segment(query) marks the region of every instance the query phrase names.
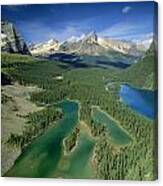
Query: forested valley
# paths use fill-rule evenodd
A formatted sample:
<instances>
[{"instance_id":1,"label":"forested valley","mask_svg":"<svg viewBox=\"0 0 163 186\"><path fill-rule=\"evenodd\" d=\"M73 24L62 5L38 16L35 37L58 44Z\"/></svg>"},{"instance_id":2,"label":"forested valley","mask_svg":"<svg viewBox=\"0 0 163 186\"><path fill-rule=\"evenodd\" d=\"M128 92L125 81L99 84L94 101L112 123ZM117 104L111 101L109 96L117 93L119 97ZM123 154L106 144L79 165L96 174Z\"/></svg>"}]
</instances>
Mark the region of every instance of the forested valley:
<instances>
[{"instance_id":1,"label":"forested valley","mask_svg":"<svg viewBox=\"0 0 163 186\"><path fill-rule=\"evenodd\" d=\"M153 69L153 55L149 55L144 58L140 64L141 69L136 68L136 65L126 70L121 70L114 68L107 69L97 68L72 68L66 63L55 61L38 60L32 57L22 56L15 54L3 54L2 55L2 81L10 80L10 83L17 82L21 85L26 86L36 86L42 90L38 92L32 92L30 96L30 100L39 106L43 106L42 110L20 117L25 117L27 121L22 135L11 134L7 142L9 145L18 146L23 150L34 140L39 136L46 132L48 128L55 125L56 121L61 120L63 116L63 112L55 107L55 103L67 99L80 101L80 120L85 122L90 129L92 137L95 142L93 153L91 160L95 168L96 175L95 177L99 179L105 179L120 180L124 179L135 180L152 180L156 178L154 165L157 154L154 149L156 138L156 129L154 125L154 121L136 113L130 108L125 105L120 101L118 92L120 88L121 83L125 82L133 84L141 88L145 87L152 88L157 86L150 85L153 81L151 72ZM91 116L92 106L97 106L118 122L120 126L131 136L132 142L126 145L120 145L113 143L110 139L110 132L104 124L100 123L97 125ZM65 139L64 144L67 152L70 153L76 144L81 129L77 128ZM145 67L146 61L151 61L151 69L148 65L148 71ZM114 83L106 91L105 86L107 82ZM2 100L4 103L8 99L6 95L3 95ZM137 76L142 70L143 68L145 72L141 76ZM146 80L142 81L144 76L152 78ZM135 79L136 76L140 78ZM135 75L133 76L133 71ZM61 79L57 77L62 77Z\"/></svg>"}]
</instances>

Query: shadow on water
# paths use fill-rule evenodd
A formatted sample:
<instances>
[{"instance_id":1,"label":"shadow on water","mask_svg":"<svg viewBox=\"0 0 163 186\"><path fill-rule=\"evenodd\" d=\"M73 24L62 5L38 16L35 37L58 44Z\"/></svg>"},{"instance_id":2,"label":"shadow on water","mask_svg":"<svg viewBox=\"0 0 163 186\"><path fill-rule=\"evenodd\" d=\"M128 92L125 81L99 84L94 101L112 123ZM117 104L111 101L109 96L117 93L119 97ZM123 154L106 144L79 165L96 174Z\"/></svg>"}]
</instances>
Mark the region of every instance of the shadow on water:
<instances>
[{"instance_id":1,"label":"shadow on water","mask_svg":"<svg viewBox=\"0 0 163 186\"><path fill-rule=\"evenodd\" d=\"M131 65L121 62L113 62L105 60L99 60L99 56L97 60L95 57L96 56L89 56L89 59L84 57L85 56L79 56L75 54L71 53L73 54L59 53L55 53L57 54L53 54L48 57L49 60L54 60L58 61L63 62L63 66L62 64L57 65L60 66L62 68L68 69L69 68L99 68L106 69L110 67L116 67L114 68L124 69L129 67Z\"/></svg>"},{"instance_id":2,"label":"shadow on water","mask_svg":"<svg viewBox=\"0 0 163 186\"><path fill-rule=\"evenodd\" d=\"M64 63L57 65L60 67L65 69L72 68L88 68L93 66L86 63L83 63L83 62L82 58L74 54L73 54L57 53L55 54L53 54L48 57L49 60L56 60Z\"/></svg>"},{"instance_id":3,"label":"shadow on water","mask_svg":"<svg viewBox=\"0 0 163 186\"><path fill-rule=\"evenodd\" d=\"M122 69L128 68L130 65L131 64L127 64L122 62L112 62L108 61L110 62L106 61L102 61L98 60L96 62L97 65L102 65L111 66Z\"/></svg>"},{"instance_id":4,"label":"shadow on water","mask_svg":"<svg viewBox=\"0 0 163 186\"><path fill-rule=\"evenodd\" d=\"M73 54L59 53L54 53L56 54L51 54L48 58L48 59L53 60L58 60L64 62L70 62L68 61L74 62L78 62L82 61L81 57L76 55L72 53Z\"/></svg>"}]
</instances>

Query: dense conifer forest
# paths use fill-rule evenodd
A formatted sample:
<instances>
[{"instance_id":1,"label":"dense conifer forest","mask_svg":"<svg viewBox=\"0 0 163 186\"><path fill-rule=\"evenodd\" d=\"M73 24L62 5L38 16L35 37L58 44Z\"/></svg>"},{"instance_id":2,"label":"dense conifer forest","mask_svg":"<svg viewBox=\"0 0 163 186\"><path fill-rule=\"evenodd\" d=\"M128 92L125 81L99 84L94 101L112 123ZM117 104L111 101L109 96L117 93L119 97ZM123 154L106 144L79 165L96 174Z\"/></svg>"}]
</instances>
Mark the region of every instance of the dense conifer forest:
<instances>
[{"instance_id":1,"label":"dense conifer forest","mask_svg":"<svg viewBox=\"0 0 163 186\"><path fill-rule=\"evenodd\" d=\"M23 150L34 140L39 136L46 132L49 127L55 126L55 123L63 117L63 113L55 107L55 102L56 103L65 99L78 100L81 106L80 111L80 120L86 123L90 130L95 143L91 160L94 165L96 174L95 177L101 179L111 179L152 180L156 178L154 165L157 154L154 149L156 139L156 135L155 121L149 119L143 116L138 114L120 101L119 92L121 83L126 82L141 88L148 88L152 89L156 87L153 71L154 67L154 54L149 53L136 64L126 70L121 70L114 68L107 69L97 68L73 68L66 63L55 61L39 60L32 57L18 55L16 54L8 54L2 53L2 81L6 82L9 79L11 84L17 81L20 85L27 86L36 86L42 90L40 91L31 93L30 100L40 106L45 107L41 110L21 117L25 117L27 121L22 135L17 135L12 132L7 142L9 146L19 146ZM97 125L91 116L92 106L97 106L111 117L115 119L122 128L131 136L132 140L128 145L120 145L113 143L110 139L110 133L105 124L101 123ZM67 152L71 153L71 150L77 145L78 137L80 130L80 125L63 141ZM2 94L2 102L5 103L9 99L6 95ZM105 85L112 82L112 86L108 86L106 91ZM58 77L63 77L60 79L56 78Z\"/></svg>"}]
</instances>

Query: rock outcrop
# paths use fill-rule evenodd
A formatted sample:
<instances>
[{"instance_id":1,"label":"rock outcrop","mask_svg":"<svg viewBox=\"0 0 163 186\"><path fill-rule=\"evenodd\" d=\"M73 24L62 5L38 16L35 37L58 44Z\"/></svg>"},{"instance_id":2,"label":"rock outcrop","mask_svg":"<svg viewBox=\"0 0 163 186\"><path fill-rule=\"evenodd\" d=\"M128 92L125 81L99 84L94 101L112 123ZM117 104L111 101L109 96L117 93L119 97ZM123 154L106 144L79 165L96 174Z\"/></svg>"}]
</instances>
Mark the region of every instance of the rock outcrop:
<instances>
[{"instance_id":1,"label":"rock outcrop","mask_svg":"<svg viewBox=\"0 0 163 186\"><path fill-rule=\"evenodd\" d=\"M6 21L2 21L1 24L1 51L5 52L14 53L18 53L26 55L30 55L30 52L27 46L27 45L22 37L13 24L13 23Z\"/></svg>"}]
</instances>

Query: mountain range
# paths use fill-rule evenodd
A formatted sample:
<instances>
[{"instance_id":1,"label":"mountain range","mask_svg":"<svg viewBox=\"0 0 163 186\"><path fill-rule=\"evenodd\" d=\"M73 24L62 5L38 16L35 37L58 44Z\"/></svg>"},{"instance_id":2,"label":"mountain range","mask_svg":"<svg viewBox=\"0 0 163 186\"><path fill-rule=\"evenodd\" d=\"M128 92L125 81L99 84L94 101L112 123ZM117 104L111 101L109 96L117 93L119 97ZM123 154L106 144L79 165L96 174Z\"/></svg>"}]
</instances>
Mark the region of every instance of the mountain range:
<instances>
[{"instance_id":1,"label":"mountain range","mask_svg":"<svg viewBox=\"0 0 163 186\"><path fill-rule=\"evenodd\" d=\"M138 43L138 44L132 42L121 40L114 39L106 37L99 37L94 30L88 34L84 34L79 37L72 36L72 37L63 42L60 42L55 39L50 39L49 41L37 44L32 45L30 48L32 54L40 56L40 55L44 55L44 56L56 53L61 53L59 52L68 53L75 53L79 55L90 55L94 56L105 55L111 52L118 52L124 54L131 55L137 57L142 56L143 54L149 46Z\"/></svg>"},{"instance_id":2,"label":"mountain range","mask_svg":"<svg viewBox=\"0 0 163 186\"><path fill-rule=\"evenodd\" d=\"M66 61L66 62L71 60L71 62L79 61L83 61L89 63L95 64L99 63L104 66L108 63L116 63L114 62L129 64L135 63L139 59L145 54L145 52L149 47L153 39L149 38L143 41L135 42L110 38L108 37L101 37L94 31L90 32L86 34L83 34L79 37L73 36L62 42L60 42L53 38L45 42L38 43L36 44L32 44L28 46L15 27L14 24L8 21L1 21L1 36L2 40L1 49L4 52L17 53L30 55L31 54L34 56L57 60Z\"/></svg>"}]
</instances>

